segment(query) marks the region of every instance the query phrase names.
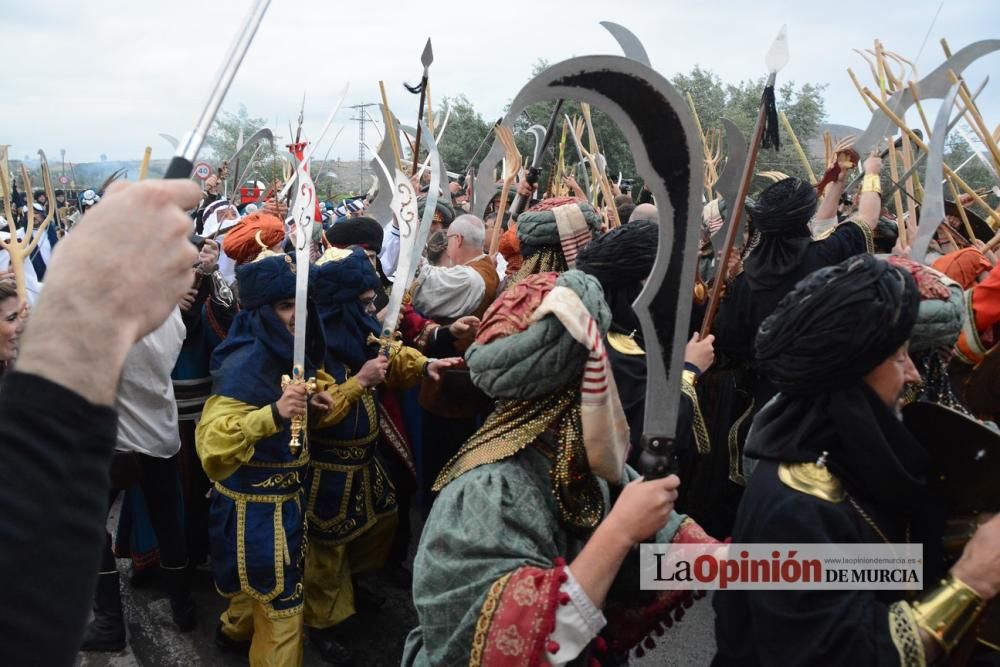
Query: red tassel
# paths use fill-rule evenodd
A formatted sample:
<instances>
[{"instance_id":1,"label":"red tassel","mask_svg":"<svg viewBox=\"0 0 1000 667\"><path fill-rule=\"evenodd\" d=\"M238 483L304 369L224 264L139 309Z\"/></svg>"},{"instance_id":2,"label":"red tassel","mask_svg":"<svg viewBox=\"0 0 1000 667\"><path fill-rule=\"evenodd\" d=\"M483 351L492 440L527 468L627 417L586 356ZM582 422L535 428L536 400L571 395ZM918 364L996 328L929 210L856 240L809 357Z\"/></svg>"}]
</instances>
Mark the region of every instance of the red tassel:
<instances>
[{"instance_id":1,"label":"red tassel","mask_svg":"<svg viewBox=\"0 0 1000 667\"><path fill-rule=\"evenodd\" d=\"M560 650L560 646L557 642L549 640L546 644L546 650L551 654L555 654Z\"/></svg>"},{"instance_id":2,"label":"red tassel","mask_svg":"<svg viewBox=\"0 0 1000 667\"><path fill-rule=\"evenodd\" d=\"M655 649L656 644L652 637L647 637L644 643L645 648L651 650Z\"/></svg>"},{"instance_id":3,"label":"red tassel","mask_svg":"<svg viewBox=\"0 0 1000 667\"><path fill-rule=\"evenodd\" d=\"M642 658L645 656L645 652L641 646L637 646L635 650L635 656L638 658Z\"/></svg>"},{"instance_id":4,"label":"red tassel","mask_svg":"<svg viewBox=\"0 0 1000 667\"><path fill-rule=\"evenodd\" d=\"M602 654L607 652L608 647L607 642L602 636L597 636L594 641L594 647L597 652Z\"/></svg>"},{"instance_id":5,"label":"red tassel","mask_svg":"<svg viewBox=\"0 0 1000 667\"><path fill-rule=\"evenodd\" d=\"M665 631L664 627L661 625L657 625L655 629L654 630L655 633L658 637L663 635Z\"/></svg>"},{"instance_id":6,"label":"red tassel","mask_svg":"<svg viewBox=\"0 0 1000 667\"><path fill-rule=\"evenodd\" d=\"M673 625L673 620L668 614L662 621L664 627L668 629L672 627Z\"/></svg>"},{"instance_id":7,"label":"red tassel","mask_svg":"<svg viewBox=\"0 0 1000 667\"><path fill-rule=\"evenodd\" d=\"M563 606L567 605L570 601L570 595L562 591L559 595L559 604Z\"/></svg>"},{"instance_id":8,"label":"red tassel","mask_svg":"<svg viewBox=\"0 0 1000 667\"><path fill-rule=\"evenodd\" d=\"M566 563L566 562L565 558L561 557L556 557L553 562L555 566L560 567L565 567Z\"/></svg>"},{"instance_id":9,"label":"red tassel","mask_svg":"<svg viewBox=\"0 0 1000 667\"><path fill-rule=\"evenodd\" d=\"M679 608L675 610L674 618L677 622L681 621L684 617L685 612L683 608Z\"/></svg>"},{"instance_id":10,"label":"red tassel","mask_svg":"<svg viewBox=\"0 0 1000 667\"><path fill-rule=\"evenodd\" d=\"M565 583L568 579L568 575L564 572L560 572L558 576L558 580L560 584Z\"/></svg>"},{"instance_id":11,"label":"red tassel","mask_svg":"<svg viewBox=\"0 0 1000 667\"><path fill-rule=\"evenodd\" d=\"M682 601L682 607L686 609L691 607L694 603L694 600L690 597L687 598Z\"/></svg>"}]
</instances>

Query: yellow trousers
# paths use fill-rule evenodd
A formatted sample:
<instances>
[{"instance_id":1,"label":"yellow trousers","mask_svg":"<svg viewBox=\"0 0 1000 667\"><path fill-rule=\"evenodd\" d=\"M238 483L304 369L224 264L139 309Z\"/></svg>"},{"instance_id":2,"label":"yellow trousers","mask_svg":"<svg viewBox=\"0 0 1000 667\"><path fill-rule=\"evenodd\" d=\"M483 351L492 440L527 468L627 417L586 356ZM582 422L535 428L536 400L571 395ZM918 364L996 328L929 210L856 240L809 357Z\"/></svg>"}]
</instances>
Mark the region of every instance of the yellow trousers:
<instances>
[{"instance_id":1,"label":"yellow trousers","mask_svg":"<svg viewBox=\"0 0 1000 667\"><path fill-rule=\"evenodd\" d=\"M354 594L351 576L381 568L389 554L399 517L394 514L379 518L375 526L348 543L333 545L309 539L304 570L304 623L308 628L322 629L335 626L355 614Z\"/></svg>"},{"instance_id":2,"label":"yellow trousers","mask_svg":"<svg viewBox=\"0 0 1000 667\"><path fill-rule=\"evenodd\" d=\"M242 593L231 598L229 608L221 614L220 620L224 634L231 639L241 642L251 640L249 655L249 666L254 667L301 667L303 660L303 615L301 611L289 617L269 617L265 605Z\"/></svg>"}]
</instances>

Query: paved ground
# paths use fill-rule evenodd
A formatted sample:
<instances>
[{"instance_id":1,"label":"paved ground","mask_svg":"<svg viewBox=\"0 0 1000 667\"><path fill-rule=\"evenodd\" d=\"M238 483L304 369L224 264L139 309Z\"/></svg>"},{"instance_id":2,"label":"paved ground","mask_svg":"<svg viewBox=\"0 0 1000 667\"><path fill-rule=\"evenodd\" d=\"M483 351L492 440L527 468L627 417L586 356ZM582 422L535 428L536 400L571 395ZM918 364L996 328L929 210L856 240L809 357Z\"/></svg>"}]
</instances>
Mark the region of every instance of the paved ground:
<instances>
[{"instance_id":1,"label":"paved ground","mask_svg":"<svg viewBox=\"0 0 1000 667\"><path fill-rule=\"evenodd\" d=\"M195 584L195 596L199 611L199 626L193 633L178 634L171 621L169 604L164 592L154 587L134 590L125 584L123 594L130 646L126 651L115 654L80 653L79 667L189 667L193 666L236 667L247 664L246 660L222 653L214 646L214 634L218 617L227 602L216 593L207 572L199 572ZM381 610L362 617L351 647L357 658L357 667L383 667L399 665L406 634L417 622L408 591L394 588L373 575L365 578L365 582L388 598ZM714 652L713 616L709 597L705 597L687 611L684 620L666 632L657 642L657 647L640 660L633 659L632 664L642 667L663 666L680 667L708 665ZM306 641L306 667L319 667L325 663ZM119 571L128 572L128 561L119 561Z\"/></svg>"}]
</instances>

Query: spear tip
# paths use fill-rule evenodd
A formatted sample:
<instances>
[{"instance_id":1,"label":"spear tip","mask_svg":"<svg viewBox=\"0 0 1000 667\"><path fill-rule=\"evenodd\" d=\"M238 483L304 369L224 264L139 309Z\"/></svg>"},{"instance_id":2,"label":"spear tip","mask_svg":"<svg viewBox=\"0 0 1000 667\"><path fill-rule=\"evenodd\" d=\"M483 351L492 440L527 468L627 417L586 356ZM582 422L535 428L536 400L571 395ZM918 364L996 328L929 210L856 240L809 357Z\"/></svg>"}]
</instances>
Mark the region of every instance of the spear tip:
<instances>
[{"instance_id":1,"label":"spear tip","mask_svg":"<svg viewBox=\"0 0 1000 667\"><path fill-rule=\"evenodd\" d=\"M424 68L429 68L433 61L433 53L431 39L429 36L421 56L421 61Z\"/></svg>"}]
</instances>

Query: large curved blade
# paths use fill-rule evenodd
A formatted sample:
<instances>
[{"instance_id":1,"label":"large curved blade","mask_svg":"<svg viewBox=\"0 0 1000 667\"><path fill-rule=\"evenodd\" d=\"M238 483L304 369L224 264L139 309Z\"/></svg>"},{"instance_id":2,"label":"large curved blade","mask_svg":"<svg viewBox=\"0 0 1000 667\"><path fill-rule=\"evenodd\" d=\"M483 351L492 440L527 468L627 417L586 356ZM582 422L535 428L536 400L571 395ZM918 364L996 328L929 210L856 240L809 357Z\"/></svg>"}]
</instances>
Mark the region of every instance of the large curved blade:
<instances>
[{"instance_id":1,"label":"large curved blade","mask_svg":"<svg viewBox=\"0 0 1000 667\"><path fill-rule=\"evenodd\" d=\"M636 35L622 25L608 21L601 21L600 25L604 27L614 38L619 44L625 56L629 58L645 65L651 68L651 62L643 45Z\"/></svg>"},{"instance_id":2,"label":"large curved blade","mask_svg":"<svg viewBox=\"0 0 1000 667\"><path fill-rule=\"evenodd\" d=\"M527 105L548 100L573 99L599 107L618 125L630 146L638 172L652 192L660 214L658 255L645 287L633 306L643 328L647 359L646 409L643 439L652 442L675 437L684 349L690 320L700 220L703 165L699 135L683 98L664 77L638 61L616 56L587 56L564 61L542 71L519 92L512 102L504 121L508 126ZM498 140L480 167L491 170L500 158L502 147Z\"/></svg>"},{"instance_id":3,"label":"large curved blade","mask_svg":"<svg viewBox=\"0 0 1000 667\"><path fill-rule=\"evenodd\" d=\"M911 258L919 262L924 263L930 242L939 226L945 218L944 198L942 180L943 176L943 158L949 120L961 83L955 83L945 96L936 118L930 143L924 180L923 184L925 189L916 237L911 246Z\"/></svg>"},{"instance_id":4,"label":"large curved blade","mask_svg":"<svg viewBox=\"0 0 1000 667\"><path fill-rule=\"evenodd\" d=\"M949 75L949 70L959 75L970 65L981 57L1000 50L1000 39L978 41L961 49L916 84L921 100L940 99L947 95L952 85ZM895 135L895 126L881 109L876 109L868 126L863 134L855 143L854 147L862 157L886 137ZM915 102L911 89L907 87L896 92L889 98L887 105L898 116L903 117L906 112Z\"/></svg>"},{"instance_id":5,"label":"large curved blade","mask_svg":"<svg viewBox=\"0 0 1000 667\"><path fill-rule=\"evenodd\" d=\"M732 210L739 191L740 181L748 150L748 142L736 125L728 119L722 117L721 121L726 133L727 158L725 166L715 186L715 190ZM723 226L711 237L713 248L717 255L721 253L730 222L729 216L725 216Z\"/></svg>"}]
</instances>

